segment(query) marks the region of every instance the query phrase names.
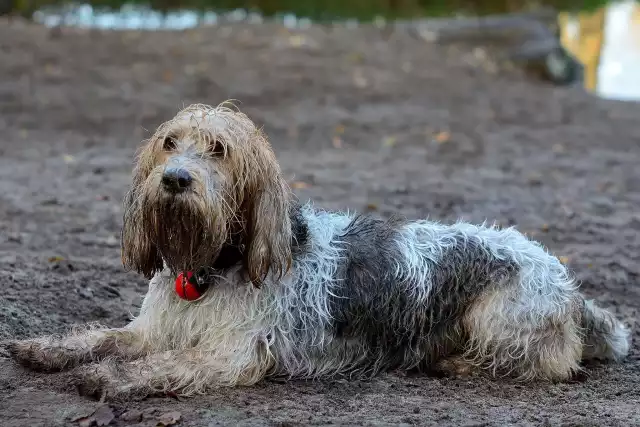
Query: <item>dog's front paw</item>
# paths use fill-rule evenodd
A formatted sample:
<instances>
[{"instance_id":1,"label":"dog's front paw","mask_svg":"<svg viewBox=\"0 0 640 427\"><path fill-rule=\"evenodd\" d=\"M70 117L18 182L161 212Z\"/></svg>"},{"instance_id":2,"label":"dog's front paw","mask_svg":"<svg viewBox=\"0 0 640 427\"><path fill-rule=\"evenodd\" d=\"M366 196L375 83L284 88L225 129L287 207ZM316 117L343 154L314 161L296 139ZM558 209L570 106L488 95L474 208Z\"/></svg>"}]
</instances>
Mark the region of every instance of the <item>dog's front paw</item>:
<instances>
[{"instance_id":1,"label":"dog's front paw","mask_svg":"<svg viewBox=\"0 0 640 427\"><path fill-rule=\"evenodd\" d=\"M151 391L140 383L129 378L121 371L119 371L117 364L112 362L103 362L82 367L75 371L73 382L81 395L104 401L118 402L142 399L150 394Z\"/></svg>"},{"instance_id":2,"label":"dog's front paw","mask_svg":"<svg viewBox=\"0 0 640 427\"><path fill-rule=\"evenodd\" d=\"M38 339L33 339L17 341L12 341L8 343L8 349L12 358L21 365L33 370L43 372L53 372L67 370L77 365L80 361L81 357L75 349L67 348L58 344L54 340L47 338L42 338Z\"/></svg>"}]
</instances>

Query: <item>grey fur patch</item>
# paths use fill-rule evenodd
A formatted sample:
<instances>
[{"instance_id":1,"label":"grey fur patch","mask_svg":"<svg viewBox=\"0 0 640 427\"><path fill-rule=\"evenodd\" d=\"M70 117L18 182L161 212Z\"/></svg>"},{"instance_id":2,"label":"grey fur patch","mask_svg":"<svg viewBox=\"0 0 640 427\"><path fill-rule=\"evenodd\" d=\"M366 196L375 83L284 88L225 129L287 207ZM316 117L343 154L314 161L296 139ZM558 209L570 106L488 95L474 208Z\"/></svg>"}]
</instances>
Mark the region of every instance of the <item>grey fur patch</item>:
<instances>
[{"instance_id":1,"label":"grey fur patch","mask_svg":"<svg viewBox=\"0 0 640 427\"><path fill-rule=\"evenodd\" d=\"M329 300L334 338L350 341L359 340L366 355L365 366L352 367L357 371L373 374L385 369L427 367L438 357L462 350L459 346L464 337L460 321L471 302L489 288L518 275L519 265L506 255L500 260L478 240L459 232L452 233L452 244L440 253L425 253L420 255L427 260L424 266L432 283L419 283L408 273L410 260L406 259L399 233L405 221L394 219L387 221L361 216L353 219L342 235L337 238L343 254L334 293ZM427 289L427 301L421 300L415 295L418 288Z\"/></svg>"}]
</instances>

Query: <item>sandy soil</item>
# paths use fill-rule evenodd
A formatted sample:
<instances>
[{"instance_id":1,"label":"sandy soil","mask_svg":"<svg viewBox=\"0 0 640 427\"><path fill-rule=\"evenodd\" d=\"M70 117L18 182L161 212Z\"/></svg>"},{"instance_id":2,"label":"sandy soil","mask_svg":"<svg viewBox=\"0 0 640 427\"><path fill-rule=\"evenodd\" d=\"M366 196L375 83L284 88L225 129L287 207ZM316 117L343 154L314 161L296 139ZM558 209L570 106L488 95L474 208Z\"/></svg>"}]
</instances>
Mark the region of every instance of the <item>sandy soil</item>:
<instances>
[{"instance_id":1,"label":"sandy soil","mask_svg":"<svg viewBox=\"0 0 640 427\"><path fill-rule=\"evenodd\" d=\"M405 35L370 29L313 29L293 34L276 25L231 26L178 33L117 33L68 30L54 36L41 27L0 22L0 287L0 339L60 332L73 324L96 320L112 326L123 325L138 308L146 287L145 280L121 269L118 239L122 213L121 201L129 179L134 150L155 126L191 102L217 103L231 97L268 132L286 173L301 199L313 198L318 206L372 211L381 217L399 212L411 218L486 220L515 225L539 238L574 268L587 295L612 308L635 329L632 356L622 365L590 366L587 375L570 383L520 385L507 380L453 379L388 374L368 382L264 384L250 389L224 390L207 397L181 401L156 398L101 409L114 415L111 425L155 426L162 415L177 410L182 426L233 425L593 425L640 425L640 357L638 327L640 256L640 105L596 99L580 90L553 87L512 72L494 71L469 47L439 47ZM80 397L68 384L67 374L37 375L15 367L0 346L0 425L7 426L79 425L78 417L90 415L100 404Z\"/></svg>"}]
</instances>

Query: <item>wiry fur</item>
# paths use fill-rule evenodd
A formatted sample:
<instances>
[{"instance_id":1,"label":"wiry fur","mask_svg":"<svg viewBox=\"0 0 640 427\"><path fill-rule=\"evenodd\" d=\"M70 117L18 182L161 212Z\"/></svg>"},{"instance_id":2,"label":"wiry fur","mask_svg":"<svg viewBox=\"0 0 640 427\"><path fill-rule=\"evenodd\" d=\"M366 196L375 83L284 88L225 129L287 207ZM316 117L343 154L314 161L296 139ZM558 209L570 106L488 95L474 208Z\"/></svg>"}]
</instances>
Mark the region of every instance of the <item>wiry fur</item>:
<instances>
[{"instance_id":1,"label":"wiry fur","mask_svg":"<svg viewBox=\"0 0 640 427\"><path fill-rule=\"evenodd\" d=\"M110 398L169 391L182 395L202 394L212 387L252 385L266 377L324 378L339 376L369 376L388 369L434 369L464 373L479 370L526 379L565 380L580 368L580 360L595 358L621 360L629 350L629 332L612 314L583 299L567 269L541 246L511 228L505 229L460 223L446 225L428 221L380 220L369 217L317 210L310 205L299 206L290 195L266 138L245 115L227 108L194 105L160 127L138 155L132 187L125 201L126 210L122 240L125 264L152 278L139 315L123 329L89 328L64 336L13 342L12 355L25 366L48 371L78 367L78 384L85 393L102 393ZM215 279L203 297L193 303L179 299L173 287L177 272L205 266L215 273ZM194 179L188 191L174 194L164 190L160 182L166 167L184 167Z\"/></svg>"}]
</instances>

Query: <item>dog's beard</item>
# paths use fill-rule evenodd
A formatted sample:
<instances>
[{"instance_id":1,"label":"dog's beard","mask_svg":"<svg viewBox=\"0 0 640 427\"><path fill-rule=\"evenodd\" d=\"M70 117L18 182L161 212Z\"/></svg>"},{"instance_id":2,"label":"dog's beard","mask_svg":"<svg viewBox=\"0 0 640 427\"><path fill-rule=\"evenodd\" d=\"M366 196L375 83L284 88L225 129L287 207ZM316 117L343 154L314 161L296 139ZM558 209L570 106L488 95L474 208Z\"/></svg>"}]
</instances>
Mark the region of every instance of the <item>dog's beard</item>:
<instances>
[{"instance_id":1,"label":"dog's beard","mask_svg":"<svg viewBox=\"0 0 640 427\"><path fill-rule=\"evenodd\" d=\"M200 268L213 265L225 243L229 240L229 212L226 212L223 205L214 203L192 191L182 194L170 195L160 190L156 194L148 195L142 204L143 208L141 217L145 236L158 250L167 266L175 273L182 271L194 271Z\"/></svg>"}]
</instances>

